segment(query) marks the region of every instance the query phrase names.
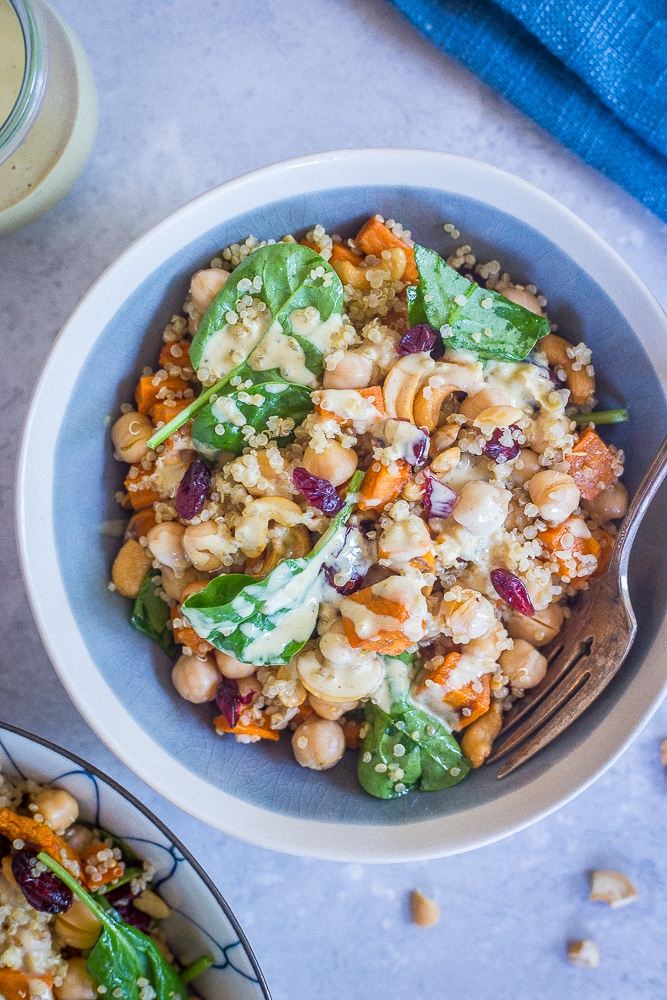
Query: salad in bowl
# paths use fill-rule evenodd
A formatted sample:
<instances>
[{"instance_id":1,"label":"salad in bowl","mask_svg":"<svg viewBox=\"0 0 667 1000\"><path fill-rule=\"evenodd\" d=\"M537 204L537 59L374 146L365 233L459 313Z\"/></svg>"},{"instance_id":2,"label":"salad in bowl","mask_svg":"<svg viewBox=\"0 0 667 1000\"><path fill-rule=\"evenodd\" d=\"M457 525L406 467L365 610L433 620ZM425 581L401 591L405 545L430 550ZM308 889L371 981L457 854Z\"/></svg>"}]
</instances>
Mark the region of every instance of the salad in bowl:
<instances>
[{"instance_id":1,"label":"salad in bowl","mask_svg":"<svg viewBox=\"0 0 667 1000\"><path fill-rule=\"evenodd\" d=\"M540 649L557 635L574 596L605 572L626 502L623 451L604 441L599 426L628 419L625 410L597 410L594 360L585 342L573 343L550 322L547 301L533 285L517 284L496 259L479 259L451 223L444 223L440 252L416 243L400 222L375 214L348 239L319 226L266 240L243 234L192 275L183 310L168 321L154 366L146 367L111 429L115 457L128 465L119 504L131 513L112 570L110 587L132 600L131 623L173 657L172 686L187 702L212 705L211 723L219 735L243 744L289 740L297 763L313 770L332 769L349 750L357 755L357 776L363 789L381 800L449 788L485 762L510 706L545 677L549 664Z\"/></svg>"}]
</instances>

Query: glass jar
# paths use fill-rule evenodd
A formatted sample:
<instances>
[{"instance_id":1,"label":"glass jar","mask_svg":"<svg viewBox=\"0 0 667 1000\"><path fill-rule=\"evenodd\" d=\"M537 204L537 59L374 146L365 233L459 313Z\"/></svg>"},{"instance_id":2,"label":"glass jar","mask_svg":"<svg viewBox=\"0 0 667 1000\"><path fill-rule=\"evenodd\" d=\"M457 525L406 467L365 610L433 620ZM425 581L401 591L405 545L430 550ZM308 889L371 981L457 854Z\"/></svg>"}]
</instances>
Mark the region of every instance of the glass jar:
<instances>
[{"instance_id":1,"label":"glass jar","mask_svg":"<svg viewBox=\"0 0 667 1000\"><path fill-rule=\"evenodd\" d=\"M0 234L10 232L48 211L71 187L83 169L92 149L97 125L97 97L92 73L82 46L71 30L43 0L0 0Z\"/></svg>"}]
</instances>

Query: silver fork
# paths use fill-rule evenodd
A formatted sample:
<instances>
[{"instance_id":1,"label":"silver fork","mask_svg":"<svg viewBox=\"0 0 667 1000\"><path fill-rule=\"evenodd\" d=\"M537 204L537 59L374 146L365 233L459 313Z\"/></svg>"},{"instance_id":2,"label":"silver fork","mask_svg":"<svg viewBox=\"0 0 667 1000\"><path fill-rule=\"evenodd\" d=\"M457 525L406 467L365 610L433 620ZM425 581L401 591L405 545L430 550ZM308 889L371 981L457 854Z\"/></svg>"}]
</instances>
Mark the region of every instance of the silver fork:
<instances>
[{"instance_id":1,"label":"silver fork","mask_svg":"<svg viewBox=\"0 0 667 1000\"><path fill-rule=\"evenodd\" d=\"M515 704L506 716L496 745L486 764L492 764L509 753L515 751L502 766L497 777L502 778L518 768L567 728L597 697L617 672L626 658L636 635L637 623L629 597L627 576L630 553L639 526L667 472L667 440L666 436L632 500L618 532L608 569L604 576L575 598L570 616L556 638L544 651L550 664L545 679Z\"/></svg>"}]
</instances>

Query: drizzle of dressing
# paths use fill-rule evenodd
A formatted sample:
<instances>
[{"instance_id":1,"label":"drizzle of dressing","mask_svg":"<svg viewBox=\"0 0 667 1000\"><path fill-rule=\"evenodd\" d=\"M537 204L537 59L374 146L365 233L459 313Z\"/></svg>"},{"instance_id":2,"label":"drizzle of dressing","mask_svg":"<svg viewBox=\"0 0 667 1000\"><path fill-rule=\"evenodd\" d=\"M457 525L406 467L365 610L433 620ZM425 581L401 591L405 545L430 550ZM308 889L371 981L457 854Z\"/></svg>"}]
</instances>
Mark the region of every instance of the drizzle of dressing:
<instances>
[{"instance_id":1,"label":"drizzle of dressing","mask_svg":"<svg viewBox=\"0 0 667 1000\"><path fill-rule=\"evenodd\" d=\"M205 344L198 368L207 372L209 376L207 380L210 383L220 380L238 366L257 345L267 330L271 321L271 314L267 311L260 313L243 323L227 324L210 335Z\"/></svg>"},{"instance_id":2,"label":"drizzle of dressing","mask_svg":"<svg viewBox=\"0 0 667 1000\"><path fill-rule=\"evenodd\" d=\"M549 410L561 409L563 404L560 400L555 404L552 397L555 387L544 370L536 365L523 362L502 362L490 361L484 370L484 380L487 385L501 389L508 397L512 405L530 413L534 412L536 402L541 408Z\"/></svg>"},{"instance_id":3,"label":"drizzle of dressing","mask_svg":"<svg viewBox=\"0 0 667 1000\"><path fill-rule=\"evenodd\" d=\"M266 371L272 369L279 369L282 377L291 382L311 387L317 386L317 379L307 366L303 349L295 338L283 332L283 328L278 321L274 321L265 334L261 343L248 359L249 366L256 371Z\"/></svg>"}]
</instances>

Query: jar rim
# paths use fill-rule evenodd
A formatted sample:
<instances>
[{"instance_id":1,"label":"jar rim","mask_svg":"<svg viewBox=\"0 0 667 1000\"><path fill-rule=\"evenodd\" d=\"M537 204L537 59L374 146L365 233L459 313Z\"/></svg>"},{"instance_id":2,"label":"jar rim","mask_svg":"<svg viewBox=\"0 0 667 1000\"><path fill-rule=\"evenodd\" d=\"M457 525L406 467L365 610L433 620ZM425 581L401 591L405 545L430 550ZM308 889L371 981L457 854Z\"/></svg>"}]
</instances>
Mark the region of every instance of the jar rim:
<instances>
[{"instance_id":1,"label":"jar rim","mask_svg":"<svg viewBox=\"0 0 667 1000\"><path fill-rule=\"evenodd\" d=\"M49 59L49 48L48 37L39 0L8 0L16 15L22 32L25 50L25 66L20 89L13 107L6 119L0 126L0 163L5 162L24 141L38 114L44 99L48 79Z\"/></svg>"}]
</instances>

